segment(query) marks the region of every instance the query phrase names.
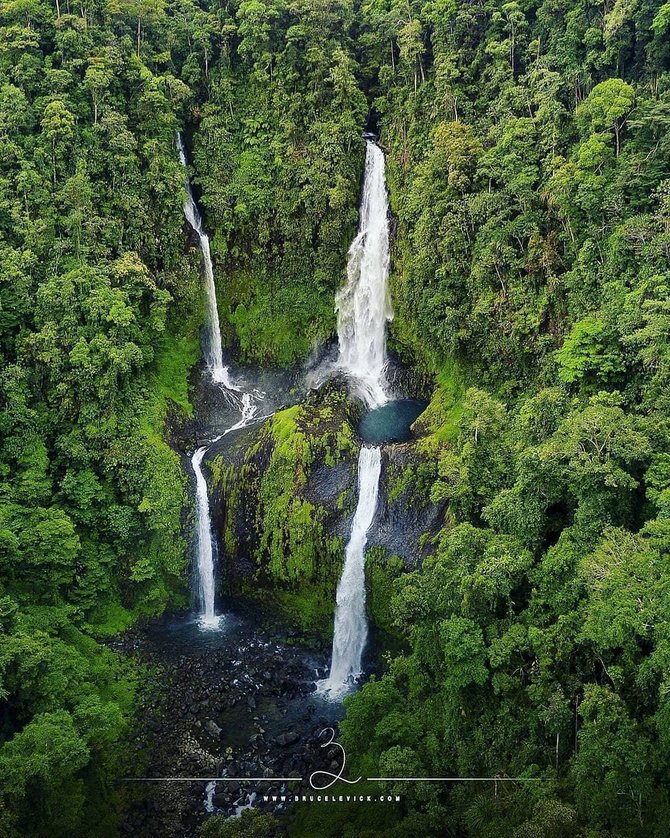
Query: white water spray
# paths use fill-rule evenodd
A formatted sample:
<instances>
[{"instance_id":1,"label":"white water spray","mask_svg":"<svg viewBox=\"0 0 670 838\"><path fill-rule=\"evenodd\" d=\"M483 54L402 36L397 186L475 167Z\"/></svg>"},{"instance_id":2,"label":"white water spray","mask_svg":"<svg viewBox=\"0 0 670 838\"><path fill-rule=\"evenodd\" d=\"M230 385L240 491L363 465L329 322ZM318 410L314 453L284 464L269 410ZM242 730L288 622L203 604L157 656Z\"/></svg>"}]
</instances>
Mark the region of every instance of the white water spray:
<instances>
[{"instance_id":1,"label":"white water spray","mask_svg":"<svg viewBox=\"0 0 670 838\"><path fill-rule=\"evenodd\" d=\"M193 195L189 178L186 175L186 198L184 204L184 214L186 219L198 236L202 261L208 307L208 338L205 349L206 363L213 382L223 386L226 390L238 392L239 388L233 381L230 375L229 368L223 364L222 353L222 344L212 260L211 255L209 237L203 228L201 217ZM188 164L186 151L181 134L177 131L177 145L180 161L185 168Z\"/></svg>"},{"instance_id":2,"label":"white water spray","mask_svg":"<svg viewBox=\"0 0 670 838\"><path fill-rule=\"evenodd\" d=\"M367 638L366 600L364 559L368 531L372 523L377 505L379 480L381 468L381 450L377 447L363 447L360 452L358 467L358 502L352 525L351 535L346 548L344 568L337 589L331 668L328 679L318 682L319 692L329 692L331 697L336 697L347 691L362 672L362 656Z\"/></svg>"},{"instance_id":3,"label":"white water spray","mask_svg":"<svg viewBox=\"0 0 670 838\"><path fill-rule=\"evenodd\" d=\"M349 250L346 284L336 294L338 322L339 356L336 366L348 376L356 393L374 410L389 401L386 373L386 325L393 317L387 287L390 260L389 246L388 205L384 171L385 163L383 152L374 142L368 140L358 233ZM365 605L365 551L368 531L376 512L381 466L381 450L377 447L363 447L360 452L358 467L358 501L346 550L344 568L338 584L331 664L328 678L317 683L317 690L335 698L348 691L362 673L361 663L368 632Z\"/></svg>"},{"instance_id":4,"label":"white water spray","mask_svg":"<svg viewBox=\"0 0 670 838\"><path fill-rule=\"evenodd\" d=\"M215 576L216 550L212 530L207 484L202 468L202 461L210 446L232 432L273 415L257 416L258 406L252 393L242 393L239 400L240 419L212 440L208 446L202 446L196 450L191 459L192 465L196 479L196 547L199 613L201 626L205 628L217 628L221 619L215 615Z\"/></svg>"},{"instance_id":5,"label":"white water spray","mask_svg":"<svg viewBox=\"0 0 670 838\"><path fill-rule=\"evenodd\" d=\"M388 202L385 181L385 163L384 154L374 141L367 140L365 171L358 232L349 249L346 283L336 294L336 303L339 350L338 366L351 380L357 393L370 408L379 407L388 401L386 373L386 324L393 316L387 288L390 260L389 243Z\"/></svg>"},{"instance_id":6,"label":"white water spray","mask_svg":"<svg viewBox=\"0 0 670 838\"><path fill-rule=\"evenodd\" d=\"M207 450L207 446L201 446L193 455L191 461L196 479L197 545L196 543L199 608L202 627L214 627L219 624L214 609L215 591L214 573L215 561L215 549L212 533L207 484L201 466L203 458Z\"/></svg>"}]
</instances>

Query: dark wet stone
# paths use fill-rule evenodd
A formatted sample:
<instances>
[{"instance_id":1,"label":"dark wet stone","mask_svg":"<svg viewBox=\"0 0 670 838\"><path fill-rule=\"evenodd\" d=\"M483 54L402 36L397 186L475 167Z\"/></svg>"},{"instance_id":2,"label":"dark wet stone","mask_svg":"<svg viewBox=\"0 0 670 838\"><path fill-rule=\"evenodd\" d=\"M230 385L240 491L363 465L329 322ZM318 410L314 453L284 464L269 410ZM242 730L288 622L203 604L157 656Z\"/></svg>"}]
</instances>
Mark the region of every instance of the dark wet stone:
<instances>
[{"instance_id":1,"label":"dark wet stone","mask_svg":"<svg viewBox=\"0 0 670 838\"><path fill-rule=\"evenodd\" d=\"M220 737L222 730L213 720L209 719L205 722L205 727L208 732L212 736L217 739Z\"/></svg>"},{"instance_id":2,"label":"dark wet stone","mask_svg":"<svg viewBox=\"0 0 670 838\"><path fill-rule=\"evenodd\" d=\"M294 731L290 731L283 733L276 737L275 742L282 747L287 747L295 743L301 739L300 734Z\"/></svg>"}]
</instances>

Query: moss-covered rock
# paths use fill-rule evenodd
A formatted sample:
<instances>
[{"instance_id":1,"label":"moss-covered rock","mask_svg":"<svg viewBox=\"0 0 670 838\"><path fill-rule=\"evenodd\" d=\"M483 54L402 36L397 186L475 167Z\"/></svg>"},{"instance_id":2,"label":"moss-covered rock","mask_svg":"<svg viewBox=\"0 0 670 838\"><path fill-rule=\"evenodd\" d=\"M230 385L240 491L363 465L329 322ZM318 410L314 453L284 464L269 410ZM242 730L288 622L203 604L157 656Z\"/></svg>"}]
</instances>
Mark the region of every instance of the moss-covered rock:
<instances>
[{"instance_id":1,"label":"moss-covered rock","mask_svg":"<svg viewBox=\"0 0 670 838\"><path fill-rule=\"evenodd\" d=\"M260 428L248 429L227 442L221 453L208 461L214 523L222 549L220 578L223 592L245 596L262 603L265 609L278 612L286 623L311 637L331 638L337 587L356 502L357 461L361 443L357 433L361 408L349 398L345 387L335 381L312 393L301 403L278 412ZM368 534L366 565L369 616L376 626L393 634L389 607L394 579L407 568L414 567L433 550L432 539L444 521L444 504L431 501L431 488L437 478L437 453L447 442L438 432L444 416L458 409L456 386L445 396L448 382L443 382L427 420L417 422L415 437L410 442L384 445L378 509Z\"/></svg>"},{"instance_id":2,"label":"moss-covered rock","mask_svg":"<svg viewBox=\"0 0 670 838\"><path fill-rule=\"evenodd\" d=\"M257 438L244 453L234 451L215 457L210 464L216 509L214 518L224 552L226 572L221 574L229 592L244 594L279 607L293 625L310 634L327 637L331 631L336 588L344 553L343 545L354 503L355 469L359 445L355 431L359 410L341 387L335 383L310 394L303 403L277 412L262 428Z\"/></svg>"},{"instance_id":3,"label":"moss-covered rock","mask_svg":"<svg viewBox=\"0 0 670 838\"><path fill-rule=\"evenodd\" d=\"M371 548L382 548L386 555L399 557L407 568L418 566L425 555L432 551L432 535L440 530L444 514L444 504L432 502L430 492L437 475L436 442L425 436L405 443L388 444L384 449L377 515L368 534L368 543Z\"/></svg>"},{"instance_id":4,"label":"moss-covered rock","mask_svg":"<svg viewBox=\"0 0 670 838\"><path fill-rule=\"evenodd\" d=\"M388 634L396 634L391 612L391 602L394 586L394 580L400 576L404 570L405 566L403 559L398 556L390 554L383 548L379 546L373 546L366 552L366 570L367 610L370 620L380 629Z\"/></svg>"}]
</instances>

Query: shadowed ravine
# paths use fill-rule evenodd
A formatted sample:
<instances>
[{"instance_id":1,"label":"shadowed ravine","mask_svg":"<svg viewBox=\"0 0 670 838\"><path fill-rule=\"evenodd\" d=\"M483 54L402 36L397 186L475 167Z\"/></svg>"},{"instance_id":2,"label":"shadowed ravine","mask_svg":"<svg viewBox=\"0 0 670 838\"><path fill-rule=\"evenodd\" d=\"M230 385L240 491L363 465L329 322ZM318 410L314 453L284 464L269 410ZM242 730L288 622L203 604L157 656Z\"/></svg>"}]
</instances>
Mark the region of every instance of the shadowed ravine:
<instances>
[{"instance_id":1,"label":"shadowed ravine","mask_svg":"<svg viewBox=\"0 0 670 838\"><path fill-rule=\"evenodd\" d=\"M334 757L320 748L319 733L342 717L341 699L375 666L366 611L365 557L368 534L377 513L382 467L382 444L388 439L407 439L410 422L420 411L414 402L393 401L387 377L386 328L391 312L387 286L389 263L388 209L384 179L384 154L368 139L359 229L350 249L345 283L337 294L338 358L308 373L306 381L318 387L334 375L344 376L353 398L364 405L360 434L376 444L361 444L354 485L356 504L352 514L334 608L331 659L326 657L322 641L308 649L291 628L273 628L273 615L242 599L232 600L221 595L227 588L226 562L213 521L210 458L226 458L228 451L255 444L264 421L278 409L300 401L306 394L304 371L278 375L234 369L224 361L209 240L188 181L184 216L198 236L208 319L203 341L205 364L193 397L198 417L192 428L197 442L188 455L194 478L193 578L195 614L167 617L125 636L118 646L151 665L155 679L147 687L143 711L147 720L136 735L137 747L149 753L144 776L167 779L149 781L145 800L134 807L127 824L144 834L189 835L208 814L221 813L233 817L251 805L279 812L284 806L263 798L265 793L287 793L287 777L297 778L290 790L310 791L306 779L313 770L324 769ZM178 136L181 163L187 165L186 149Z\"/></svg>"}]
</instances>

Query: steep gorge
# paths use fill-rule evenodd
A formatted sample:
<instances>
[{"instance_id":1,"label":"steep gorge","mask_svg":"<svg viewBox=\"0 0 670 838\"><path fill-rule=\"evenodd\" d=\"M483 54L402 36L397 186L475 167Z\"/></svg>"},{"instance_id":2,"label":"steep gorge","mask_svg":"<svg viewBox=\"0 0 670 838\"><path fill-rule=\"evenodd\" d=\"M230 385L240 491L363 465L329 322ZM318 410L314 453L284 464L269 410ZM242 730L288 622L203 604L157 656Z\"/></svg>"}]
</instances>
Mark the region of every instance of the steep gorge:
<instances>
[{"instance_id":1,"label":"steep gorge","mask_svg":"<svg viewBox=\"0 0 670 838\"><path fill-rule=\"evenodd\" d=\"M175 834L229 835L231 829L313 835L535 835L664 838L669 820L667 739L668 377L669 4L548 0L524 2L243 0L203 6L169 1L72 7L33 1L3 4L0 100L1 186L0 369L0 696L1 832L42 837L117 834L138 787L118 782L122 774L172 770L172 757L188 771L264 770L305 775L325 757L314 744L322 721L337 721L352 776L510 778L510 782L435 784L402 781L373 787L402 796L399 807L297 807L278 817L259 811L229 825L206 806L228 814L247 804L254 789L199 785L170 793ZM335 361L336 297L357 225L365 146L359 134L370 111L384 151L391 213L390 389L430 402L407 440L382 445L377 511L366 537L367 613L387 652L367 668L373 675L346 703L346 717L329 719L308 709L313 681L325 676L336 591L356 504L361 411L338 379L309 394L299 384L305 368ZM209 329L209 376L222 379L226 356L250 387L266 392L264 424L231 432L199 459L220 554L217 595L235 627L221 649L197 651L202 633L170 633L190 609L194 504L186 480L191 456L241 419L202 383L197 330L207 319L198 272L204 230L210 261L208 306L220 318L219 342ZM145 669L128 659L145 648L148 663L181 674L149 681L169 704L154 715L142 692ZM205 217L183 225L184 174L174 139L180 127L192 154L192 204ZM161 807L144 804L131 829L162 820ZM148 730L128 733L137 709Z\"/></svg>"}]
</instances>

